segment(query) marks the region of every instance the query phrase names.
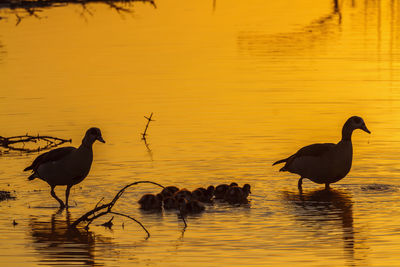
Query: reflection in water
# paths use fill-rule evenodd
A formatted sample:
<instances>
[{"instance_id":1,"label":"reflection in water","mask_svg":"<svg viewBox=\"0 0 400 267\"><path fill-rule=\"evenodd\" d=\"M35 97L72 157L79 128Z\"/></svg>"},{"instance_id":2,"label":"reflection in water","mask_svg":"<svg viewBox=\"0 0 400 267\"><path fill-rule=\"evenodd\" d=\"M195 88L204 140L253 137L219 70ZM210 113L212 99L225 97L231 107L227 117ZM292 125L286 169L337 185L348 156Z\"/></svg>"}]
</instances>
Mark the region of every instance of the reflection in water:
<instances>
[{"instance_id":1,"label":"reflection in water","mask_svg":"<svg viewBox=\"0 0 400 267\"><path fill-rule=\"evenodd\" d=\"M5 57L5 52L3 44L0 42L0 63L2 63L3 59L4 55Z\"/></svg>"},{"instance_id":2,"label":"reflection in water","mask_svg":"<svg viewBox=\"0 0 400 267\"><path fill-rule=\"evenodd\" d=\"M313 229L311 231L317 235L319 239L328 239L327 242L334 242L338 239L331 235L337 232L342 232L342 236L344 251L348 258L351 264L353 264L355 260L355 246L356 242L353 218L352 200L350 196L347 192L336 190L317 190L305 194L301 193L285 192L283 198L292 209L296 220L300 221L302 226Z\"/></svg>"},{"instance_id":3,"label":"reflection in water","mask_svg":"<svg viewBox=\"0 0 400 267\"><path fill-rule=\"evenodd\" d=\"M66 215L66 220L56 217L61 216L56 213L51 216L50 222L40 221L36 218L31 218L30 222L31 234L35 248L40 256L40 261L43 263L50 264L75 265L79 264L87 266L99 266L100 264L95 262L95 245L97 240L108 248L113 245L110 240L106 238L95 237L92 232L78 229L71 229L68 227L70 223L70 214L68 211Z\"/></svg>"},{"instance_id":4,"label":"reflection in water","mask_svg":"<svg viewBox=\"0 0 400 267\"><path fill-rule=\"evenodd\" d=\"M325 43L329 40L343 34L343 28L355 25L363 31L365 42L377 41L376 48L379 52L386 47L382 47L382 42L386 40L382 36L382 31L387 31L389 35L388 41L390 56L394 47L397 45L400 37L398 23L400 19L400 10L396 1L386 1L388 2L384 9L380 1L375 1L371 0L361 1L340 2L337 0L333 0L331 12L316 19L306 26L298 30L284 33L272 34L267 34L260 32L244 31L239 33L238 38L238 47L242 50L247 51L256 56L265 56L271 53L284 55L296 53L297 54L302 51L311 49L317 45ZM382 24L382 21L389 21L388 25ZM382 16L389 16L384 20Z\"/></svg>"},{"instance_id":5,"label":"reflection in water","mask_svg":"<svg viewBox=\"0 0 400 267\"><path fill-rule=\"evenodd\" d=\"M330 36L334 36L340 33L340 28L342 20L342 14L340 6L337 0L333 0L333 7L331 12L313 21L307 26L300 30L293 32L274 34L266 34L254 32L241 32L238 36L238 44L240 49L250 51L257 56L261 56L266 52L282 53L283 54L293 52L297 53L299 49L308 49L313 46L316 41L327 40ZM294 42L296 45L293 46Z\"/></svg>"}]
</instances>

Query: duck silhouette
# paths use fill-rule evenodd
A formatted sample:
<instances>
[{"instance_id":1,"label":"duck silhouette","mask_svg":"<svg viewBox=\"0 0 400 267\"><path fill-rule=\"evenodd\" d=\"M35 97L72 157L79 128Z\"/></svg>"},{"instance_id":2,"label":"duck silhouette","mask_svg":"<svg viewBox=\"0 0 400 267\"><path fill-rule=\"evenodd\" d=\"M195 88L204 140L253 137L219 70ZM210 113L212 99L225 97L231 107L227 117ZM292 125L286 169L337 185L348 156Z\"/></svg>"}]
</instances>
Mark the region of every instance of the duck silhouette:
<instances>
[{"instance_id":1,"label":"duck silhouette","mask_svg":"<svg viewBox=\"0 0 400 267\"><path fill-rule=\"evenodd\" d=\"M294 154L287 158L275 162L273 165L284 163L286 164L279 170L298 174L301 176L298 182L298 187L300 191L302 188L302 181L305 177L318 184L325 184L325 188L328 189L330 184L338 181L344 178L350 171L352 164L353 151L351 137L354 130L360 129L368 133L371 133L366 126L364 121L361 117L353 116L346 121L342 129L342 138L337 144L331 143L318 143L303 147Z\"/></svg>"},{"instance_id":2,"label":"duck silhouette","mask_svg":"<svg viewBox=\"0 0 400 267\"><path fill-rule=\"evenodd\" d=\"M48 183L51 188L51 196L55 198L59 203L61 208L68 207L68 200L71 187L83 181L89 173L93 159L93 152L92 145L97 140L103 143L106 143L102 137L100 129L94 127L87 130L85 135L79 148L71 147L64 147L51 150L38 156L31 165L25 168L24 171L32 170L34 172L28 178L29 181L38 178ZM57 185L66 185L66 204L55 194L54 190Z\"/></svg>"}]
</instances>

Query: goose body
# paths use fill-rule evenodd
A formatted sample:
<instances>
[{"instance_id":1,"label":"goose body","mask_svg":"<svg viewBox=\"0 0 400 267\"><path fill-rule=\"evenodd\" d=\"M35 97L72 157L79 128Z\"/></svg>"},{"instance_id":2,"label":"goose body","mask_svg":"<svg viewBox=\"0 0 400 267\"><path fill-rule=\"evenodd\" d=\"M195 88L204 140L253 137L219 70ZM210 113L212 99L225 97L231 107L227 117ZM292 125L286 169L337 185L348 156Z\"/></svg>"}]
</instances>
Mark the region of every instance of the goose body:
<instances>
[{"instance_id":1,"label":"goose body","mask_svg":"<svg viewBox=\"0 0 400 267\"><path fill-rule=\"evenodd\" d=\"M57 151L50 151L46 156L48 161L43 160L38 165L35 172L29 179L39 178L45 181L50 185L74 185L81 182L88 174L90 170L93 159L93 152L91 147L89 148L82 146L77 149L73 147L64 147ZM63 154L62 158L53 158L57 154Z\"/></svg>"},{"instance_id":2,"label":"goose body","mask_svg":"<svg viewBox=\"0 0 400 267\"><path fill-rule=\"evenodd\" d=\"M291 156L285 159L277 161L273 165L281 163L285 163L285 166L280 169L280 171L287 171L293 173L299 174L301 177L298 182L299 189L301 189L303 178L307 178L312 181L319 184L325 184L327 189L329 188L329 184L337 182L346 176L350 171L352 164L353 149L351 140L352 132L356 129L360 129L368 133L370 133L361 117L353 116L347 120L342 129L342 139L337 144L331 143L319 143L303 147Z\"/></svg>"},{"instance_id":3,"label":"goose body","mask_svg":"<svg viewBox=\"0 0 400 267\"><path fill-rule=\"evenodd\" d=\"M38 156L31 165L24 169L24 171L32 170L32 175L27 179L31 180L38 178L48 183L51 187L51 194L59 203L61 208L65 207L65 204L55 195L54 188L58 185L66 185L66 205L68 208L68 200L70 189L73 185L77 184L83 181L89 173L93 159L93 154L92 145L97 140L104 143L104 141L101 135L100 129L96 128L90 128L86 133L79 148L71 147L64 147L51 150Z\"/></svg>"}]
</instances>

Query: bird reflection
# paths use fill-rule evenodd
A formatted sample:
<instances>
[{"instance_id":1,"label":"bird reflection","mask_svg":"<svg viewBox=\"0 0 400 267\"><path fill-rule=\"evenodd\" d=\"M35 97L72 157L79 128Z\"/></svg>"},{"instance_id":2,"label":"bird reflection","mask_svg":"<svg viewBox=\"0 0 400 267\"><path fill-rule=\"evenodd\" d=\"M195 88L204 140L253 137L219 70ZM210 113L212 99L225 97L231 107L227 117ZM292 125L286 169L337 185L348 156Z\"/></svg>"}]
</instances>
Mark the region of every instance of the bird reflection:
<instances>
[{"instance_id":1,"label":"bird reflection","mask_svg":"<svg viewBox=\"0 0 400 267\"><path fill-rule=\"evenodd\" d=\"M59 218L60 214L57 212L51 216L50 222L42 221L35 217L30 219L31 234L35 248L42 259L40 260L42 263L60 265L58 264L67 265L101 266L101 264L95 262L95 245L96 241L102 243L102 247L108 247L112 246L111 240L94 236L93 232L69 228L70 222L70 213L66 212L66 219Z\"/></svg>"},{"instance_id":2,"label":"bird reflection","mask_svg":"<svg viewBox=\"0 0 400 267\"><path fill-rule=\"evenodd\" d=\"M1 42L0 40L0 63L2 63L4 55L5 54L4 47ZM1 152L0 150L0 154L1 156Z\"/></svg>"},{"instance_id":3,"label":"bird reflection","mask_svg":"<svg viewBox=\"0 0 400 267\"><path fill-rule=\"evenodd\" d=\"M356 242L354 232L352 202L351 197L347 192L339 190L318 190L307 193L284 192L283 197L287 202L294 214L296 220L301 221L301 225L311 229L319 236L328 237L334 241L337 240L332 236L326 235L329 233L342 232L343 245L345 253L350 261L353 262L355 250L354 246Z\"/></svg>"}]
</instances>

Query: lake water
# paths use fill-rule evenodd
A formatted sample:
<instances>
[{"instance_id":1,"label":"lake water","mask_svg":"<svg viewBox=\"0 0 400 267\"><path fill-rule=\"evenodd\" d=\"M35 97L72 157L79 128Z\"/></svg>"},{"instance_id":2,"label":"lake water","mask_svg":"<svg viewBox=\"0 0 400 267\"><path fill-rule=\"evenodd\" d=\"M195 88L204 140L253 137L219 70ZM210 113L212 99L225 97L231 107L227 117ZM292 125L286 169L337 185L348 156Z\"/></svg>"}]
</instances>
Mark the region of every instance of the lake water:
<instances>
[{"instance_id":1,"label":"lake water","mask_svg":"<svg viewBox=\"0 0 400 267\"><path fill-rule=\"evenodd\" d=\"M34 17L20 11L20 23L14 14L4 9L0 15L0 135L45 134L72 139L72 145L78 146L87 128L97 125L102 131L106 144L94 143L94 164L89 176L71 191L69 212L57 213L57 202L49 195L50 187L41 180L27 181L28 174L22 171L37 155L2 150L0 157L0 190L11 190L17 199L0 202L0 266L145 266L232 266L236 265L287 266L400 266L400 163L397 155L400 150L400 7L399 1L330 1L293 0L273 1L258 0L246 1L197 1L163 0L152 4L137 2L129 7L133 13L119 12L104 4L74 5L44 9ZM98 225L110 219L105 217L93 223L89 231L67 232L67 224L95 206L103 196L107 202L127 183L144 180L193 189L197 187L232 182L252 184L250 203L239 207L218 203L206 207L206 211L200 215L187 217L188 226L183 232L183 223L174 212L148 213L139 211L137 201L142 194L159 192L155 185L141 184L129 189L114 208L141 221L152 235L148 240L139 225L125 218L115 217L112 231ZM353 168L346 178L333 185L329 193L323 191L323 186L304 180L302 196L297 189L297 175L279 172L279 167L271 165L274 161L289 156L302 146L315 142L339 142L342 124L352 115L362 116L372 134L356 130L353 135ZM155 120L148 129L149 150L140 138L151 111ZM57 194L64 199L64 188L56 187Z\"/></svg>"}]
</instances>

